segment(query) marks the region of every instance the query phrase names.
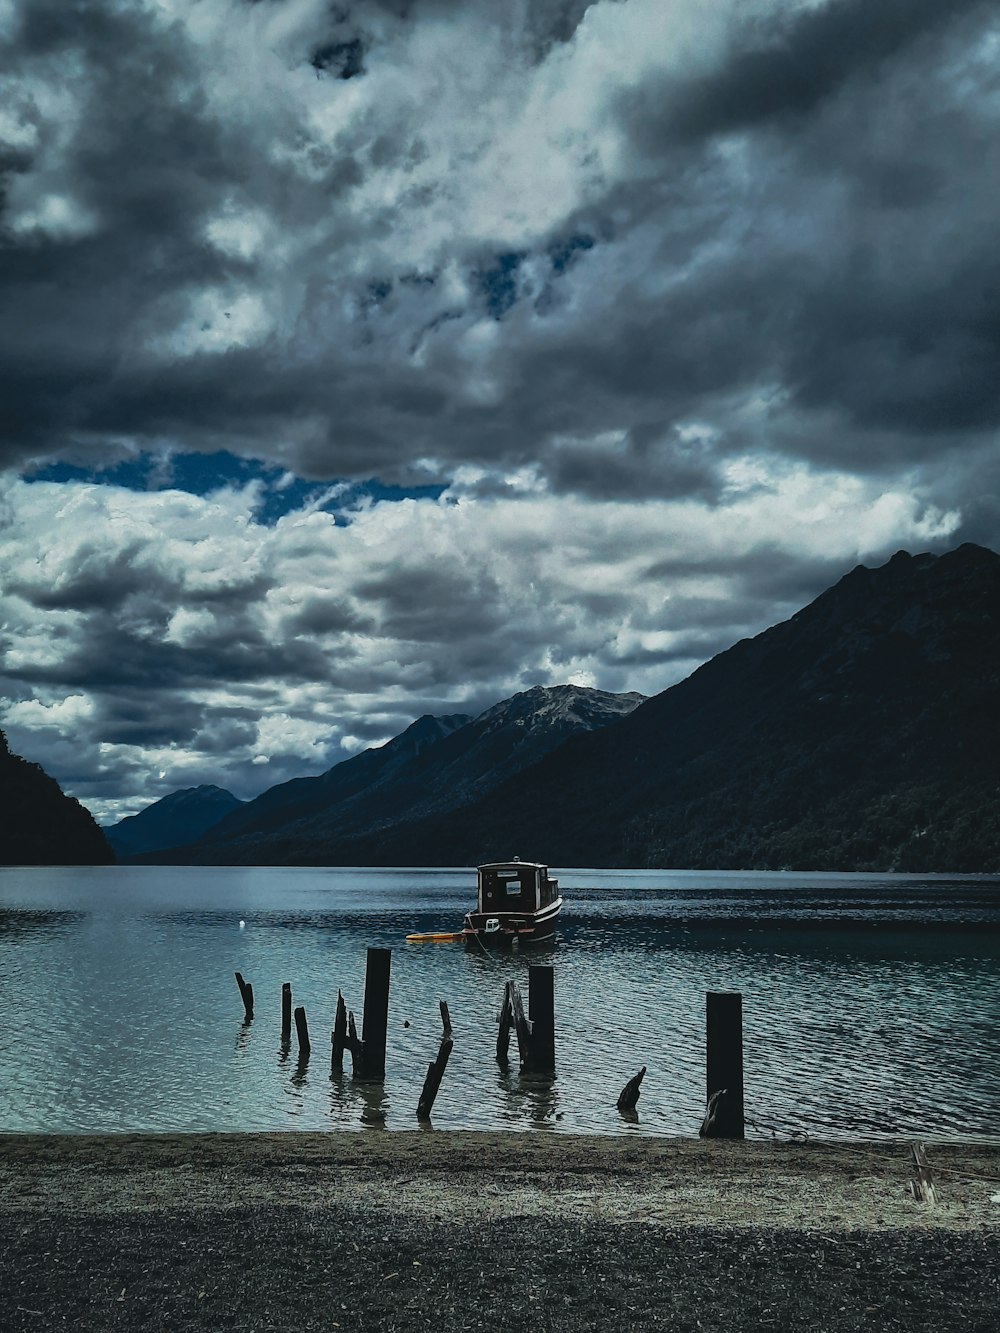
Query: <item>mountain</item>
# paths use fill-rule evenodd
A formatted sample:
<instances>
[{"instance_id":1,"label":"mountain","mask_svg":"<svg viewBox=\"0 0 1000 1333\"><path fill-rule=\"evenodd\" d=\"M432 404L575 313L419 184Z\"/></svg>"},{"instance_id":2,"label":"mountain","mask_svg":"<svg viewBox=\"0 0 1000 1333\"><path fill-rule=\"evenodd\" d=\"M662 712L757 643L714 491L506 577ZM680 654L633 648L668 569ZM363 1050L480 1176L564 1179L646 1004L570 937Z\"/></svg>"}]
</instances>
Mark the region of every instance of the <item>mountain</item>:
<instances>
[{"instance_id":1,"label":"mountain","mask_svg":"<svg viewBox=\"0 0 1000 1333\"><path fill-rule=\"evenodd\" d=\"M140 812L102 830L118 856L123 858L157 851L197 839L206 833L228 814L244 804L231 793L215 785L202 785L176 791L149 806Z\"/></svg>"},{"instance_id":2,"label":"mountain","mask_svg":"<svg viewBox=\"0 0 1000 1333\"><path fill-rule=\"evenodd\" d=\"M602 728L620 720L641 703L644 696L635 693L620 695L574 686L534 687L498 704L473 720L460 714L442 718L422 717L389 743L341 763L317 779L302 779L273 788L222 822L196 845L173 850L168 859L197 864L341 864L339 847L360 835L379 843L401 820L414 821L460 810L532 766L569 737Z\"/></svg>"},{"instance_id":3,"label":"mountain","mask_svg":"<svg viewBox=\"0 0 1000 1333\"><path fill-rule=\"evenodd\" d=\"M368 750L341 762L318 777L294 779L272 787L226 818L212 834L212 842L229 843L243 836L254 837L274 831L291 822L303 820L370 789L390 784L430 747L473 720L467 714L439 716L424 715L383 746Z\"/></svg>"},{"instance_id":4,"label":"mountain","mask_svg":"<svg viewBox=\"0 0 1000 1333\"><path fill-rule=\"evenodd\" d=\"M64 794L56 781L45 773L41 767L12 753L4 733L0 730L0 863L10 865L67 864L71 865L114 864L115 856L108 842L88 811L74 799Z\"/></svg>"},{"instance_id":5,"label":"mountain","mask_svg":"<svg viewBox=\"0 0 1000 1333\"><path fill-rule=\"evenodd\" d=\"M878 569L859 566L788 621L735 645L610 728L572 739L513 781L506 781L473 806L396 826L389 837L357 836L337 849L347 862L474 864L517 851L555 865L1000 872L1000 555L969 543L943 556L899 554Z\"/></svg>"}]
</instances>

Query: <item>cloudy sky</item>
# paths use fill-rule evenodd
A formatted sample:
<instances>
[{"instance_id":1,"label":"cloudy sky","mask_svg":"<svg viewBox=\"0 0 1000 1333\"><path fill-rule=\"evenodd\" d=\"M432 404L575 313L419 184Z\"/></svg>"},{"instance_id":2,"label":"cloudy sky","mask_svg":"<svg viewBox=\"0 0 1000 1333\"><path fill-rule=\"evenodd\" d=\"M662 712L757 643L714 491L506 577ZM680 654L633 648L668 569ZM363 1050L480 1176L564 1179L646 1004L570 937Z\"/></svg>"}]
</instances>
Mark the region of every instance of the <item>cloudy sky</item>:
<instances>
[{"instance_id":1,"label":"cloudy sky","mask_svg":"<svg viewBox=\"0 0 1000 1333\"><path fill-rule=\"evenodd\" d=\"M942 551L966 539L1000 547L1000 244L1000 15L995 4L923 0L0 0L0 719L14 749L41 763L105 821L183 786L215 781L243 797L387 739L423 712L477 711L523 687L567 682L656 693L732 642L788 616L858 562L879 563L898 549Z\"/></svg>"}]
</instances>

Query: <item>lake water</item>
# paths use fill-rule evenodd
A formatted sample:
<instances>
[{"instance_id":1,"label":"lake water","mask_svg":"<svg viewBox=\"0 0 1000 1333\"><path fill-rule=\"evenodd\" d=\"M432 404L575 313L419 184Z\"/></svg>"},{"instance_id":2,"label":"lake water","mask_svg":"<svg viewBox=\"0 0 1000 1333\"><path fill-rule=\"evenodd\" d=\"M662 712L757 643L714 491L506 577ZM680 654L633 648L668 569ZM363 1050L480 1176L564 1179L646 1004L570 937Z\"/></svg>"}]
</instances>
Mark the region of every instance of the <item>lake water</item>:
<instances>
[{"instance_id":1,"label":"lake water","mask_svg":"<svg viewBox=\"0 0 1000 1333\"><path fill-rule=\"evenodd\" d=\"M996 878L557 870L566 899L558 941L543 954L487 955L456 944L406 945L409 930L457 929L474 896L472 871L233 868L12 868L0 868L0 1129L20 1131L152 1131L413 1128L421 1084L440 1037L439 999L449 1002L456 1043L434 1111L435 1127L695 1135L704 1110L704 992L734 989L744 994L746 1110L758 1125L821 1136L1000 1136L1000 881ZM360 1019L367 945L393 950L386 1083L367 1087L330 1075L329 1038L338 986ZM525 1077L495 1061L496 1015L508 977L526 987L531 960L550 962L555 968L557 1071L555 1078ZM306 1067L280 1045L280 991L285 980L307 1012L314 1051ZM614 1105L620 1088L644 1063L648 1068L635 1124L621 1118ZM245 1026L236 970L255 986L256 1018Z\"/></svg>"}]
</instances>

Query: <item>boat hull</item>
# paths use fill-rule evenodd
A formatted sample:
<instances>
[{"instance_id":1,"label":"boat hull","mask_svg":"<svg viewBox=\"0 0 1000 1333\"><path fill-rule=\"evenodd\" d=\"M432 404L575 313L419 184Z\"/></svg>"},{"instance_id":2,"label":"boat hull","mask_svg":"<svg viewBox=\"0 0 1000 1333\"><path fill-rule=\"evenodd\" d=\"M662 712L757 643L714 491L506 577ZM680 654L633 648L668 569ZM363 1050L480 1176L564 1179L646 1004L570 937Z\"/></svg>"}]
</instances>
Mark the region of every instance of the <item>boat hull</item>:
<instances>
[{"instance_id":1,"label":"boat hull","mask_svg":"<svg viewBox=\"0 0 1000 1333\"><path fill-rule=\"evenodd\" d=\"M515 911L509 912L470 912L465 919L466 941L467 947L509 948L550 942L554 937L562 903L561 897L536 912Z\"/></svg>"}]
</instances>

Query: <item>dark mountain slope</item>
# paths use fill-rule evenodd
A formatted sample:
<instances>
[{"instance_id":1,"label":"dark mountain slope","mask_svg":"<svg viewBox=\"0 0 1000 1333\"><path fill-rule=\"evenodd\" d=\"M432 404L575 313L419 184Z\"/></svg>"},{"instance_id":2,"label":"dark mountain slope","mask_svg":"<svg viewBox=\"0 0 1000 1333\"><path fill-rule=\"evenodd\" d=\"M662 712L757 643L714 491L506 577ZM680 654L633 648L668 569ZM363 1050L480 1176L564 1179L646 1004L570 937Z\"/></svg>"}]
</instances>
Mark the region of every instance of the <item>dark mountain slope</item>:
<instances>
[{"instance_id":1,"label":"dark mountain slope","mask_svg":"<svg viewBox=\"0 0 1000 1333\"><path fill-rule=\"evenodd\" d=\"M70 865L113 864L116 856L88 811L74 799L64 794L56 781L38 766L10 752L5 734L0 730L0 864L13 865L65 864Z\"/></svg>"},{"instance_id":2,"label":"dark mountain slope","mask_svg":"<svg viewBox=\"0 0 1000 1333\"><path fill-rule=\"evenodd\" d=\"M129 816L103 830L118 856L123 857L157 851L199 838L233 810L244 804L231 793L214 785L201 785L176 791L149 806L134 816Z\"/></svg>"},{"instance_id":3,"label":"dark mountain slope","mask_svg":"<svg viewBox=\"0 0 1000 1333\"><path fill-rule=\"evenodd\" d=\"M355 838L334 849L344 861L472 863L517 851L555 864L759 868L1000 870L1000 555L968 544L942 557L898 555L880 569L857 568L792 619L730 649L611 728L575 739L455 818L446 814L396 827L389 836Z\"/></svg>"},{"instance_id":4,"label":"dark mountain slope","mask_svg":"<svg viewBox=\"0 0 1000 1333\"><path fill-rule=\"evenodd\" d=\"M294 779L270 788L232 813L211 832L211 843L228 844L246 836L259 837L294 822L303 820L371 789L391 783L402 775L428 749L472 720L468 715L457 714L438 717L424 715L383 746L365 751L336 765L318 777Z\"/></svg>"},{"instance_id":5,"label":"dark mountain slope","mask_svg":"<svg viewBox=\"0 0 1000 1333\"><path fill-rule=\"evenodd\" d=\"M457 809L481 798L505 780L529 768L568 737L610 725L630 713L644 698L639 694L618 695L574 686L534 687L495 706L474 720L423 718L381 749L367 752L331 770L321 778L309 780L308 801L275 803L282 787L265 794L219 826L195 847L178 849L173 856L197 863L331 864L331 851L341 839L363 834L376 838L402 819L414 820ZM437 737L428 736L433 723L438 727Z\"/></svg>"}]
</instances>

